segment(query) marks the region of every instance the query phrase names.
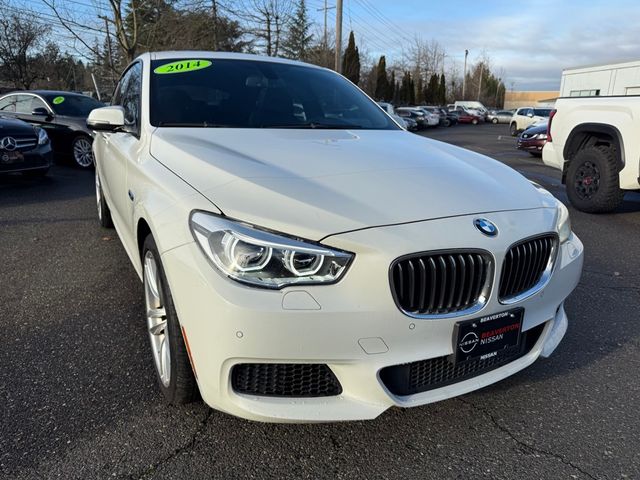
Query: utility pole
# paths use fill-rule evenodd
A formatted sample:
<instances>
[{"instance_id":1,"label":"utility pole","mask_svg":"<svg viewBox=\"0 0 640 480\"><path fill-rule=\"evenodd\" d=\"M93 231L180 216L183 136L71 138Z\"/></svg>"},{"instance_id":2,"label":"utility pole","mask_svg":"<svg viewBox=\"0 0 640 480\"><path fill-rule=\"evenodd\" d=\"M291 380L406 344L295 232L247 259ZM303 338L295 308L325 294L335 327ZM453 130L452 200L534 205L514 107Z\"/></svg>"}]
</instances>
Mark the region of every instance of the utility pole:
<instances>
[{"instance_id":1,"label":"utility pole","mask_svg":"<svg viewBox=\"0 0 640 480\"><path fill-rule=\"evenodd\" d=\"M484 67L484 60L481 64L480 78L479 81L478 93L477 100L480 101L480 98L482 86L483 77Z\"/></svg>"},{"instance_id":2,"label":"utility pole","mask_svg":"<svg viewBox=\"0 0 640 480\"><path fill-rule=\"evenodd\" d=\"M328 10L335 9L335 6L329 7L327 5L327 0L324 0L324 8L317 9L317 11L324 11L324 26L323 49L323 54L325 61L328 65L329 61L327 53L328 52L327 23L327 16Z\"/></svg>"},{"instance_id":3,"label":"utility pole","mask_svg":"<svg viewBox=\"0 0 640 480\"><path fill-rule=\"evenodd\" d=\"M498 78L498 83L496 89L496 93L494 103L494 105L497 109L498 107L498 99L499 91L501 83L502 83L501 78Z\"/></svg>"},{"instance_id":4,"label":"utility pole","mask_svg":"<svg viewBox=\"0 0 640 480\"><path fill-rule=\"evenodd\" d=\"M341 68L341 57L342 35L342 24L343 4L343 0L337 0L336 11L336 36L335 61L334 70L340 74Z\"/></svg>"},{"instance_id":5,"label":"utility pole","mask_svg":"<svg viewBox=\"0 0 640 480\"><path fill-rule=\"evenodd\" d=\"M467 64L467 59L469 51L465 49L464 70L463 77L462 100L465 100L466 90L466 84Z\"/></svg>"}]
</instances>

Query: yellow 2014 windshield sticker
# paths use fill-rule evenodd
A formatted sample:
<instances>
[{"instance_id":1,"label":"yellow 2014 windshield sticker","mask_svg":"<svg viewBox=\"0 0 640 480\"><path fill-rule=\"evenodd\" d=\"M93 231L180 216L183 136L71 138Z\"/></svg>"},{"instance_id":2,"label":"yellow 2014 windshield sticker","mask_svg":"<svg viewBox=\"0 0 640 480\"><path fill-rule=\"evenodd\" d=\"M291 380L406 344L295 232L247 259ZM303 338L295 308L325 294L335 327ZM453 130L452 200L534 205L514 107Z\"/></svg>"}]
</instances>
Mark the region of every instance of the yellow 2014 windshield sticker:
<instances>
[{"instance_id":1,"label":"yellow 2014 windshield sticker","mask_svg":"<svg viewBox=\"0 0 640 480\"><path fill-rule=\"evenodd\" d=\"M64 102L65 100L66 99L62 96L56 96L52 101L52 102L54 105L58 105Z\"/></svg>"},{"instance_id":2,"label":"yellow 2014 windshield sticker","mask_svg":"<svg viewBox=\"0 0 640 480\"><path fill-rule=\"evenodd\" d=\"M189 60L182 60L166 64L159 66L154 69L154 74L169 74L190 72L206 68L211 66L212 62L208 60L196 59L191 59Z\"/></svg>"}]
</instances>

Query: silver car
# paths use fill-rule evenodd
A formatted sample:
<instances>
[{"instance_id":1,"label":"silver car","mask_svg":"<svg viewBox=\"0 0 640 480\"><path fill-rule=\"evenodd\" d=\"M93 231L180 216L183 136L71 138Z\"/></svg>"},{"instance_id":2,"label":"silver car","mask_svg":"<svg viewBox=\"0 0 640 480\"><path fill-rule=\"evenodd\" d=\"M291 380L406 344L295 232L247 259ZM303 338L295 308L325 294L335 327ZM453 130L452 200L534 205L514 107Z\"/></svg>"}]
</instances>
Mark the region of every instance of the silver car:
<instances>
[{"instance_id":1,"label":"silver car","mask_svg":"<svg viewBox=\"0 0 640 480\"><path fill-rule=\"evenodd\" d=\"M509 124L513 116L514 112L510 110L502 110L500 111L490 111L487 117L487 121L496 124L500 123Z\"/></svg>"}]
</instances>

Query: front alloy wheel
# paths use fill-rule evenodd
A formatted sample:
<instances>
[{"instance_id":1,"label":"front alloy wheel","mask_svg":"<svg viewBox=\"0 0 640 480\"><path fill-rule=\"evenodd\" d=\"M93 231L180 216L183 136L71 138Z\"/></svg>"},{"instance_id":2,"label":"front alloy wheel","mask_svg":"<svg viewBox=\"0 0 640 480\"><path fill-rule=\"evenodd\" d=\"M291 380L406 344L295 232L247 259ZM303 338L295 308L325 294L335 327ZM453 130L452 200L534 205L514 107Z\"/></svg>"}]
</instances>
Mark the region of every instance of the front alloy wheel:
<instances>
[{"instance_id":1,"label":"front alloy wheel","mask_svg":"<svg viewBox=\"0 0 640 480\"><path fill-rule=\"evenodd\" d=\"M198 389L173 301L155 242L152 236L148 234L143 247L143 276L147 330L151 346L153 360L161 390L169 404L182 404L190 402L196 399L198 395Z\"/></svg>"},{"instance_id":2,"label":"front alloy wheel","mask_svg":"<svg viewBox=\"0 0 640 480\"><path fill-rule=\"evenodd\" d=\"M147 249L144 260L144 281L145 301L148 332L152 348L154 362L160 381L165 387L169 386L171 375L171 351L169 343L169 332L167 328L167 315L160 292L161 290L161 281L159 277L158 268L153 252Z\"/></svg>"},{"instance_id":3,"label":"front alloy wheel","mask_svg":"<svg viewBox=\"0 0 640 480\"><path fill-rule=\"evenodd\" d=\"M93 165L94 161L92 149L92 141L89 137L83 136L79 136L74 139L72 145L72 151L74 160L77 166L84 168L89 168Z\"/></svg>"}]
</instances>

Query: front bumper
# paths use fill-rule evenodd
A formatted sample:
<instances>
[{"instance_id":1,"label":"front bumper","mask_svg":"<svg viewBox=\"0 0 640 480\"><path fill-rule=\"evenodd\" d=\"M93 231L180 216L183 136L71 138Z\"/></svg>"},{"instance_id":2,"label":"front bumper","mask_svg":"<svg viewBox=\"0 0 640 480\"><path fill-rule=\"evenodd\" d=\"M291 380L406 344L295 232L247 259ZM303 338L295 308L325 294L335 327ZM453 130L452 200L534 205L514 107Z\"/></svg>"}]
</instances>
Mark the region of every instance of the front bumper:
<instances>
[{"instance_id":1,"label":"front bumper","mask_svg":"<svg viewBox=\"0 0 640 480\"><path fill-rule=\"evenodd\" d=\"M6 152L0 149L0 173L10 173L49 168L53 162L53 156L50 142L44 145L40 145L28 151L19 152L20 156L19 160L9 159L9 155L15 152Z\"/></svg>"},{"instance_id":2,"label":"front bumper","mask_svg":"<svg viewBox=\"0 0 640 480\"><path fill-rule=\"evenodd\" d=\"M547 140L533 139L525 139L519 138L517 142L517 149L529 152L534 152L541 153Z\"/></svg>"},{"instance_id":3,"label":"front bumper","mask_svg":"<svg viewBox=\"0 0 640 480\"><path fill-rule=\"evenodd\" d=\"M202 397L212 407L252 420L291 422L337 421L374 418L391 406L407 407L426 404L459 395L496 382L528 366L541 355L549 356L561 339L568 323L562 304L578 282L582 267L583 246L574 235L559 250L553 274L545 289L513 305L502 305L497 298L500 267L508 247L517 240L546 231L552 231L555 224L555 208L482 215L499 226L500 234L493 238L483 236L472 226L473 216L435 220L354 232L327 238L325 244L356 252L356 259L344 278L335 285L294 287L279 291L261 290L240 285L220 275L205 259L196 244L191 243L165 252L162 258L179 317L187 337ZM453 329L456 322L507 310L515 306L525 308L524 332L545 323L542 333L531 350L517 360L478 376L440 388L408 396L394 396L381 381L379 373L385 367L452 354ZM482 311L473 315L439 319L412 318L399 311L392 298L388 278L389 264L403 254L444 248L482 248L493 254L496 268L491 296ZM319 363L328 365L342 385L342 394L332 397L308 398L279 398L238 394L232 389L230 375L233 366L241 363Z\"/></svg>"}]
</instances>

